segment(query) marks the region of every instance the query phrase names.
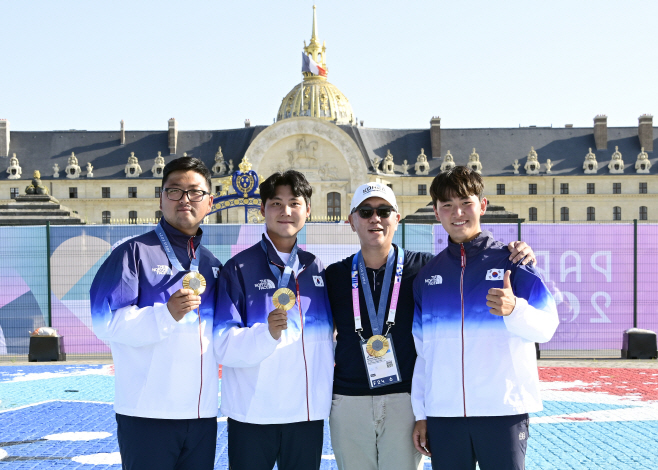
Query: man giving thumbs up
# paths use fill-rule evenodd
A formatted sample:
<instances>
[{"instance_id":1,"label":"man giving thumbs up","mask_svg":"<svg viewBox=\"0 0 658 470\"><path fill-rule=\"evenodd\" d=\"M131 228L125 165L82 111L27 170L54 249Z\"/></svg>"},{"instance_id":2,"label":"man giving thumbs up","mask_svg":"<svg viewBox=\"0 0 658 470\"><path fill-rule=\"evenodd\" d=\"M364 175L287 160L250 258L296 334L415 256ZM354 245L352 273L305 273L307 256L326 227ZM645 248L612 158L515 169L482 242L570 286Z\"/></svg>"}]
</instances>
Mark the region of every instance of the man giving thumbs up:
<instances>
[{"instance_id":1,"label":"man giving thumbs up","mask_svg":"<svg viewBox=\"0 0 658 470\"><path fill-rule=\"evenodd\" d=\"M482 469L499 470L523 469L529 431L528 413L542 410L534 342L549 341L559 324L555 302L537 271L531 266L517 264L510 260L505 245L495 240L490 232L480 230L480 217L486 212L487 200L482 196L484 187L481 177L469 168L458 166L437 176L430 187L435 215L449 235L448 247L426 264L419 272L414 282L415 311L412 330L418 355L414 370L411 399L416 422L412 438L416 449L424 455L431 455L433 469L475 470L477 461Z\"/></svg>"}]
</instances>

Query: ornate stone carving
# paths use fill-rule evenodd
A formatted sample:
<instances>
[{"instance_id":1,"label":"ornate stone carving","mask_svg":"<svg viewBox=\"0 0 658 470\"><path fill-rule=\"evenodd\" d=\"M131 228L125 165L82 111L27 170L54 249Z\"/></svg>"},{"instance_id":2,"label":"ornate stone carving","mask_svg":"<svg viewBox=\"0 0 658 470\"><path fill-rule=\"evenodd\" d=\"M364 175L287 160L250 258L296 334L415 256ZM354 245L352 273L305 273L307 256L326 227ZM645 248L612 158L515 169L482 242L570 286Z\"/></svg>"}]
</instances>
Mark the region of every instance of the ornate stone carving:
<instances>
[{"instance_id":1,"label":"ornate stone carving","mask_svg":"<svg viewBox=\"0 0 658 470\"><path fill-rule=\"evenodd\" d=\"M218 151L215 155L215 162L212 169L214 176L222 176L227 170L227 166L224 160L222 150L220 145Z\"/></svg>"},{"instance_id":2,"label":"ornate stone carving","mask_svg":"<svg viewBox=\"0 0 658 470\"><path fill-rule=\"evenodd\" d=\"M328 163L324 163L326 164L321 165L318 172L322 181L331 180L338 180L338 169L334 166Z\"/></svg>"},{"instance_id":3,"label":"ornate stone carving","mask_svg":"<svg viewBox=\"0 0 658 470\"><path fill-rule=\"evenodd\" d=\"M394 168L395 166L393 158L394 158L390 151L390 149L387 149L387 153L385 157L382 165L382 169L385 174L394 174Z\"/></svg>"},{"instance_id":4,"label":"ornate stone carving","mask_svg":"<svg viewBox=\"0 0 658 470\"><path fill-rule=\"evenodd\" d=\"M93 178L93 167L91 163L89 161L86 166L87 175L85 175L89 178Z\"/></svg>"},{"instance_id":5,"label":"ornate stone carving","mask_svg":"<svg viewBox=\"0 0 658 470\"><path fill-rule=\"evenodd\" d=\"M441 172L443 172L447 171L455 166L454 158L451 153L449 149L443 159L443 161L440 168Z\"/></svg>"},{"instance_id":6,"label":"ornate stone carving","mask_svg":"<svg viewBox=\"0 0 658 470\"><path fill-rule=\"evenodd\" d=\"M608 166L610 173L615 174L619 174L624 172L624 167L625 167L622 156L618 149L618 146L615 146L615 151L612 156L612 158Z\"/></svg>"},{"instance_id":7,"label":"ornate stone carving","mask_svg":"<svg viewBox=\"0 0 658 470\"><path fill-rule=\"evenodd\" d=\"M73 151L70 157L68 157L68 163L66 169L65 168L66 177L70 179L76 179L80 177L81 173L81 169L78 163L78 160Z\"/></svg>"},{"instance_id":8,"label":"ornate stone carving","mask_svg":"<svg viewBox=\"0 0 658 470\"><path fill-rule=\"evenodd\" d=\"M553 165L550 159L547 159L546 166L546 173L548 174L552 174L551 169Z\"/></svg>"},{"instance_id":9,"label":"ornate stone carving","mask_svg":"<svg viewBox=\"0 0 658 470\"><path fill-rule=\"evenodd\" d=\"M652 166L649 160L648 155L645 151L643 146L639 155L638 153L636 164L635 162L635 169L637 173L649 173L649 170Z\"/></svg>"},{"instance_id":10,"label":"ornate stone carving","mask_svg":"<svg viewBox=\"0 0 658 470\"><path fill-rule=\"evenodd\" d=\"M307 144L306 139L303 137L297 140L297 141L295 150L288 151L289 161L291 167L298 169L306 169L317 168L319 163L318 159L314 154L318 147L318 141L312 141Z\"/></svg>"},{"instance_id":11,"label":"ornate stone carving","mask_svg":"<svg viewBox=\"0 0 658 470\"><path fill-rule=\"evenodd\" d=\"M469 156L469 160L468 167L479 174L481 174L482 166L482 165L479 159L479 154L476 153L476 149L474 147L472 152Z\"/></svg>"},{"instance_id":12,"label":"ornate stone carving","mask_svg":"<svg viewBox=\"0 0 658 470\"><path fill-rule=\"evenodd\" d=\"M42 183L40 179L40 172L36 169L33 174L33 178L31 182L31 185L26 187L25 193L29 195L47 195L49 194L48 190Z\"/></svg>"},{"instance_id":13,"label":"ornate stone carving","mask_svg":"<svg viewBox=\"0 0 658 470\"><path fill-rule=\"evenodd\" d=\"M598 169L598 163L596 159L596 155L592 152L592 148L589 148L588 154L585 157L583 165L583 169L585 174L593 174L597 173Z\"/></svg>"},{"instance_id":14,"label":"ornate stone carving","mask_svg":"<svg viewBox=\"0 0 658 470\"><path fill-rule=\"evenodd\" d=\"M401 166L403 174L403 175L407 175L409 174L408 172L410 165L409 165L407 160L405 159L403 162L403 164Z\"/></svg>"},{"instance_id":15,"label":"ornate stone carving","mask_svg":"<svg viewBox=\"0 0 658 470\"><path fill-rule=\"evenodd\" d=\"M512 165L514 169L514 174L519 174L519 169L520 165L517 158L516 160L515 158L513 165Z\"/></svg>"},{"instance_id":16,"label":"ornate stone carving","mask_svg":"<svg viewBox=\"0 0 658 470\"><path fill-rule=\"evenodd\" d=\"M53 178L58 178L59 176L59 171L60 171L59 167L57 163L55 163L52 168L53 168Z\"/></svg>"},{"instance_id":17,"label":"ornate stone carving","mask_svg":"<svg viewBox=\"0 0 658 470\"><path fill-rule=\"evenodd\" d=\"M538 160L538 155L533 146L531 150L527 156L527 160L524 166L526 173L533 175L539 174L540 168L540 164Z\"/></svg>"},{"instance_id":18,"label":"ornate stone carving","mask_svg":"<svg viewBox=\"0 0 658 470\"><path fill-rule=\"evenodd\" d=\"M164 157L161 156L161 152L159 151L158 150L158 154L155 159L154 164L151 169L153 176L157 177L161 177L163 174L163 170L165 166L165 162Z\"/></svg>"},{"instance_id":19,"label":"ornate stone carving","mask_svg":"<svg viewBox=\"0 0 658 470\"><path fill-rule=\"evenodd\" d=\"M128 161L125 167L125 171L126 177L131 178L137 178L142 172L141 166L139 165L137 157L135 157L134 152L132 152L128 159Z\"/></svg>"},{"instance_id":20,"label":"ornate stone carving","mask_svg":"<svg viewBox=\"0 0 658 470\"><path fill-rule=\"evenodd\" d=\"M375 171L375 172L380 173L379 165L382 161L382 158L376 155L375 155L371 162Z\"/></svg>"},{"instance_id":21,"label":"ornate stone carving","mask_svg":"<svg viewBox=\"0 0 658 470\"><path fill-rule=\"evenodd\" d=\"M427 157L424 153L424 149L421 147L421 153L417 157L417 161L414 166L417 175L428 175L430 167L428 162Z\"/></svg>"},{"instance_id":22,"label":"ornate stone carving","mask_svg":"<svg viewBox=\"0 0 658 470\"><path fill-rule=\"evenodd\" d=\"M9 161L9 165L6 171L9 174L8 179L20 179L22 171L18 160L15 152Z\"/></svg>"},{"instance_id":23,"label":"ornate stone carving","mask_svg":"<svg viewBox=\"0 0 658 470\"><path fill-rule=\"evenodd\" d=\"M229 174L232 174L233 172L234 167L232 159L229 159L229 163L228 166L229 170Z\"/></svg>"}]
</instances>

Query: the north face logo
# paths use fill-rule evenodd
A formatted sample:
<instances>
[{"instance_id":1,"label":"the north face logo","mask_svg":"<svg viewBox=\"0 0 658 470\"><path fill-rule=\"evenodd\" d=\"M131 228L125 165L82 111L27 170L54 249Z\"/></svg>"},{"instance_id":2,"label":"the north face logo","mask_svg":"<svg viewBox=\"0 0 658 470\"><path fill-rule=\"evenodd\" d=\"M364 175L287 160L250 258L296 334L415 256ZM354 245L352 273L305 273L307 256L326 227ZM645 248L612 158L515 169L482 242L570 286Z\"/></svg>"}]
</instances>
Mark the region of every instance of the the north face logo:
<instances>
[{"instance_id":1,"label":"the north face logo","mask_svg":"<svg viewBox=\"0 0 658 470\"><path fill-rule=\"evenodd\" d=\"M157 274L160 275L172 274L171 268L169 266L165 265L159 265L156 267L152 268L152 271Z\"/></svg>"},{"instance_id":2,"label":"the north face logo","mask_svg":"<svg viewBox=\"0 0 658 470\"><path fill-rule=\"evenodd\" d=\"M526 433L524 432L520 432L519 435L519 440L525 440L526 438Z\"/></svg>"},{"instance_id":3,"label":"the north face logo","mask_svg":"<svg viewBox=\"0 0 658 470\"><path fill-rule=\"evenodd\" d=\"M260 290L271 289L277 288L276 287L273 281L269 279L264 279L258 283L254 285Z\"/></svg>"},{"instance_id":4,"label":"the north face logo","mask_svg":"<svg viewBox=\"0 0 658 470\"><path fill-rule=\"evenodd\" d=\"M430 286L442 284L442 277L439 275L434 275L427 279L425 279L425 283Z\"/></svg>"}]
</instances>

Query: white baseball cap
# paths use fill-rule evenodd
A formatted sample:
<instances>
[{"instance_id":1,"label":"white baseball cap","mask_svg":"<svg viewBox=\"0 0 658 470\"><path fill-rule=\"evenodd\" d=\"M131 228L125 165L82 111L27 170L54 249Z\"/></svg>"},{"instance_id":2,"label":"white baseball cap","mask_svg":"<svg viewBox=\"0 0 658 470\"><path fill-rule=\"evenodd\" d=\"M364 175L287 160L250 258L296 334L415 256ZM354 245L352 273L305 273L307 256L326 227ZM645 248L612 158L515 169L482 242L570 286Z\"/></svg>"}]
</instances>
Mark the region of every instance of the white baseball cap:
<instances>
[{"instance_id":1,"label":"white baseball cap","mask_svg":"<svg viewBox=\"0 0 658 470\"><path fill-rule=\"evenodd\" d=\"M350 214L365 200L374 197L378 197L387 201L390 205L394 207L395 211L398 212L398 208L395 195L390 187L382 183L374 182L361 185L356 190L352 198L350 208Z\"/></svg>"}]
</instances>

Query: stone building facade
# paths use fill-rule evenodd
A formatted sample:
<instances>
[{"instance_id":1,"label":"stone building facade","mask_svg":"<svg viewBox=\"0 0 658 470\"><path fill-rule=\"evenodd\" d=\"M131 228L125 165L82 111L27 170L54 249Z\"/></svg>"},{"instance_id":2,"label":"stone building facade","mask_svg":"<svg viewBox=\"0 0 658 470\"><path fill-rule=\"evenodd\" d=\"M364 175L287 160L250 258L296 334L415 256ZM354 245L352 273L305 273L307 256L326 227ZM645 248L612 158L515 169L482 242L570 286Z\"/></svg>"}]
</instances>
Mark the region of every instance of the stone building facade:
<instances>
[{"instance_id":1,"label":"stone building facade","mask_svg":"<svg viewBox=\"0 0 658 470\"><path fill-rule=\"evenodd\" d=\"M111 220L136 222L157 219L162 169L165 163L183 155L202 159L213 172L213 191L218 192L229 188L228 178L245 156L258 174L265 177L275 171L291 168L304 172L313 187L312 212L314 216L347 218L352 192L363 182L380 181L390 185L396 193L403 218L430 203L429 188L433 177L454 164L469 165L482 174L486 185L485 196L528 221L569 221L658 220L658 167L654 150L655 131L652 115L640 115L637 127L607 127L607 116L595 116L592 128L536 127L465 129L442 129L440 117L431 117L425 129L373 129L358 120L347 97L324 77L305 72L303 83L295 85L283 98L274 125L253 127L248 120L241 128L211 131L181 131L175 118L168 119L165 131L129 131L122 120L118 131L59 131L29 132L11 129L9 120L0 120L0 199L9 199L23 193L35 169L51 193L89 223L106 223ZM326 44L319 42L314 9L312 37L302 51L326 71ZM211 216L209 223L243 223L244 211L232 208L220 216Z\"/></svg>"}]
</instances>

